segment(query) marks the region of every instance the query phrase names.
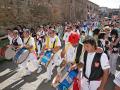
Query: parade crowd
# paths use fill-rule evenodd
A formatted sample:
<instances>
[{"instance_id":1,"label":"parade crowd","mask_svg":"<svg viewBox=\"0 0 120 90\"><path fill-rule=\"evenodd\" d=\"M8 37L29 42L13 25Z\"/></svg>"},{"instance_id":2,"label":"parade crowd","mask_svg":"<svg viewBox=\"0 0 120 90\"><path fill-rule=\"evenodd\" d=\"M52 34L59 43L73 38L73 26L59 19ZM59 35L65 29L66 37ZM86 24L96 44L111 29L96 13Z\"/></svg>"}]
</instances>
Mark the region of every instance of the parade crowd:
<instances>
[{"instance_id":1,"label":"parade crowd","mask_svg":"<svg viewBox=\"0 0 120 90\"><path fill-rule=\"evenodd\" d=\"M4 55L4 57L8 59L12 59L14 63L18 66L17 71L21 73L21 77L25 76L30 75L35 71L40 74L43 69L42 67L43 65L46 69L45 75L46 79L44 83L46 83L51 80L53 73L54 70L57 70L57 73L51 83L51 87L52 86L56 88L56 90L105 90L105 87L107 83L108 77L113 76L115 77L113 81L115 84L115 90L120 90L120 20L119 18L115 19L102 18L102 19L93 18L91 19L86 20L79 22L80 21L72 22L66 22L63 24L59 23L55 24L41 25L36 28L30 28L20 25L19 25L12 29L10 28L6 29L7 33L8 33L9 45L5 46L5 49L0 49L2 52L0 53L5 53L0 55L1 57Z\"/></svg>"}]
</instances>

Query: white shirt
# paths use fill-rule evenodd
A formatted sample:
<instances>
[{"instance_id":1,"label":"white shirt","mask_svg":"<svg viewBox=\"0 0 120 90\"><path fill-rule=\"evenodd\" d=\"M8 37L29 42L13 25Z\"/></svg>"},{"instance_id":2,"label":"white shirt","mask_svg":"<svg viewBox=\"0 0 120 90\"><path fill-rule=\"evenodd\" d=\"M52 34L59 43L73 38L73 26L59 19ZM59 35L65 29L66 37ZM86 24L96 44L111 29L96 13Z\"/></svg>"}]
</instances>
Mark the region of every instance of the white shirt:
<instances>
[{"instance_id":1,"label":"white shirt","mask_svg":"<svg viewBox=\"0 0 120 90\"><path fill-rule=\"evenodd\" d=\"M58 36L56 35L53 37L49 37L50 39L49 44L50 48L53 48L53 43L55 42L55 46L61 46L61 42ZM45 45L47 45L47 39L45 42ZM56 40L57 41L55 41L55 40Z\"/></svg>"},{"instance_id":2,"label":"white shirt","mask_svg":"<svg viewBox=\"0 0 120 90\"><path fill-rule=\"evenodd\" d=\"M30 39L28 38L24 38L24 42L25 46L27 42L27 45L34 46L35 45L35 41L33 37L30 37ZM28 39L29 39L29 40L28 41Z\"/></svg>"},{"instance_id":3,"label":"white shirt","mask_svg":"<svg viewBox=\"0 0 120 90\"><path fill-rule=\"evenodd\" d=\"M88 53L87 58L86 64L87 68L86 66L86 72L85 73L87 77L89 77L91 73L91 68L93 60L95 53L95 52L91 53ZM101 55L101 57L100 61L102 69L104 70L110 68L110 67L107 55L104 53ZM81 63L85 64L84 63L84 55L83 58L81 61Z\"/></svg>"},{"instance_id":4,"label":"white shirt","mask_svg":"<svg viewBox=\"0 0 120 90\"><path fill-rule=\"evenodd\" d=\"M22 39L18 36L14 40L17 39L17 43L18 43L18 45L21 45L21 47L23 46L23 42L22 42ZM12 39L13 40L13 39Z\"/></svg>"},{"instance_id":5,"label":"white shirt","mask_svg":"<svg viewBox=\"0 0 120 90\"><path fill-rule=\"evenodd\" d=\"M65 57L67 62L70 63L68 62L73 63L75 61L76 51L77 51L77 47L69 46L68 45L68 50L66 45L65 49L66 47L66 52Z\"/></svg>"},{"instance_id":6,"label":"white shirt","mask_svg":"<svg viewBox=\"0 0 120 90\"><path fill-rule=\"evenodd\" d=\"M66 55L67 61L68 62L69 62L73 63L75 60L76 52L76 48L69 48Z\"/></svg>"},{"instance_id":7,"label":"white shirt","mask_svg":"<svg viewBox=\"0 0 120 90\"><path fill-rule=\"evenodd\" d=\"M13 39L9 34L8 37L10 46L12 43L12 39Z\"/></svg>"},{"instance_id":8,"label":"white shirt","mask_svg":"<svg viewBox=\"0 0 120 90\"><path fill-rule=\"evenodd\" d=\"M93 38L93 31L90 30L89 32L89 36L92 36Z\"/></svg>"},{"instance_id":9,"label":"white shirt","mask_svg":"<svg viewBox=\"0 0 120 90\"><path fill-rule=\"evenodd\" d=\"M65 43L67 43L70 35L72 33L70 32L65 32L64 36L63 37L63 41L64 39Z\"/></svg>"}]
</instances>

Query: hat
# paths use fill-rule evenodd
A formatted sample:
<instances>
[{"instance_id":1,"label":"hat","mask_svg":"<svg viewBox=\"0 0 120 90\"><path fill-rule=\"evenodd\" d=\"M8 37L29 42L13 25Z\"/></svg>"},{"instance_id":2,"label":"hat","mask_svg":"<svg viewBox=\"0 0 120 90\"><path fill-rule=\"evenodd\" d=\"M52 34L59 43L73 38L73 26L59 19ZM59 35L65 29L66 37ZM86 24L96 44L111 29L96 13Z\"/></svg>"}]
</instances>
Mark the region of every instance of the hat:
<instances>
[{"instance_id":1,"label":"hat","mask_svg":"<svg viewBox=\"0 0 120 90\"><path fill-rule=\"evenodd\" d=\"M110 31L110 27L109 26L105 26L103 29L103 30L107 30Z\"/></svg>"},{"instance_id":2,"label":"hat","mask_svg":"<svg viewBox=\"0 0 120 90\"><path fill-rule=\"evenodd\" d=\"M35 33L38 35L40 35L40 32Z\"/></svg>"},{"instance_id":3,"label":"hat","mask_svg":"<svg viewBox=\"0 0 120 90\"><path fill-rule=\"evenodd\" d=\"M23 29L24 32L26 32L30 34L30 30L28 29Z\"/></svg>"},{"instance_id":4,"label":"hat","mask_svg":"<svg viewBox=\"0 0 120 90\"><path fill-rule=\"evenodd\" d=\"M79 41L80 35L78 33L74 32L72 32L69 37L68 39L68 43L69 42L72 44L77 44Z\"/></svg>"},{"instance_id":5,"label":"hat","mask_svg":"<svg viewBox=\"0 0 120 90\"><path fill-rule=\"evenodd\" d=\"M13 32L14 34L18 34L18 30L14 30Z\"/></svg>"}]
</instances>

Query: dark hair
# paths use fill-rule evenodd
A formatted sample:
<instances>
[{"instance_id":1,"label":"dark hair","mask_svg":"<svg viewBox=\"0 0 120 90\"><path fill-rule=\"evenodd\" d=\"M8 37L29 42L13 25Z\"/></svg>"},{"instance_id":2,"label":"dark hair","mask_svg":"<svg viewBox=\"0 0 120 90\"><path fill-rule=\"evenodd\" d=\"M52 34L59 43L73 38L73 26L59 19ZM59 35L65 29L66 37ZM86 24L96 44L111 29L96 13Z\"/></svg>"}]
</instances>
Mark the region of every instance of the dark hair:
<instances>
[{"instance_id":1,"label":"dark hair","mask_svg":"<svg viewBox=\"0 0 120 90\"><path fill-rule=\"evenodd\" d=\"M85 34L85 31L80 32Z\"/></svg>"},{"instance_id":2,"label":"dark hair","mask_svg":"<svg viewBox=\"0 0 120 90\"><path fill-rule=\"evenodd\" d=\"M98 35L98 39L104 39L104 38L106 34L103 32L102 32Z\"/></svg>"},{"instance_id":3,"label":"dark hair","mask_svg":"<svg viewBox=\"0 0 120 90\"><path fill-rule=\"evenodd\" d=\"M90 36L86 36L83 42L83 44L90 44L95 47L96 50L97 46L96 42L94 38Z\"/></svg>"},{"instance_id":4,"label":"dark hair","mask_svg":"<svg viewBox=\"0 0 120 90\"><path fill-rule=\"evenodd\" d=\"M113 29L110 34L111 36L114 35L115 35L115 38L118 38L118 31L115 29Z\"/></svg>"},{"instance_id":5,"label":"dark hair","mask_svg":"<svg viewBox=\"0 0 120 90\"><path fill-rule=\"evenodd\" d=\"M93 35L98 35L100 31L101 30L97 28L97 30L96 28L93 32Z\"/></svg>"}]
</instances>

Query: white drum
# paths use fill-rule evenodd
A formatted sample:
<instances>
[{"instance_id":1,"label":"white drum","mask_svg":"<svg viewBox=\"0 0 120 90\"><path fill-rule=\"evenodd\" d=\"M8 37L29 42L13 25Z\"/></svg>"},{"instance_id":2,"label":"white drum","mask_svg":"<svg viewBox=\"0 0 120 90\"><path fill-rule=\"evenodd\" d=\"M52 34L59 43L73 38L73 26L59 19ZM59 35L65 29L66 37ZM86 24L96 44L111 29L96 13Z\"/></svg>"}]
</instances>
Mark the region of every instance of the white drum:
<instances>
[{"instance_id":1,"label":"white drum","mask_svg":"<svg viewBox=\"0 0 120 90\"><path fill-rule=\"evenodd\" d=\"M26 49L26 48L22 48L18 50L14 56L14 58L13 59L15 63L20 64L24 62L26 60L29 55L29 50Z\"/></svg>"},{"instance_id":2,"label":"white drum","mask_svg":"<svg viewBox=\"0 0 120 90\"><path fill-rule=\"evenodd\" d=\"M10 59L12 59L15 55L16 53L14 48L10 47L6 49L5 52L5 58L9 60Z\"/></svg>"},{"instance_id":3,"label":"white drum","mask_svg":"<svg viewBox=\"0 0 120 90\"><path fill-rule=\"evenodd\" d=\"M38 67L37 62L36 62L33 60L29 60L27 63L27 67L29 71L33 72L38 69Z\"/></svg>"}]
</instances>

